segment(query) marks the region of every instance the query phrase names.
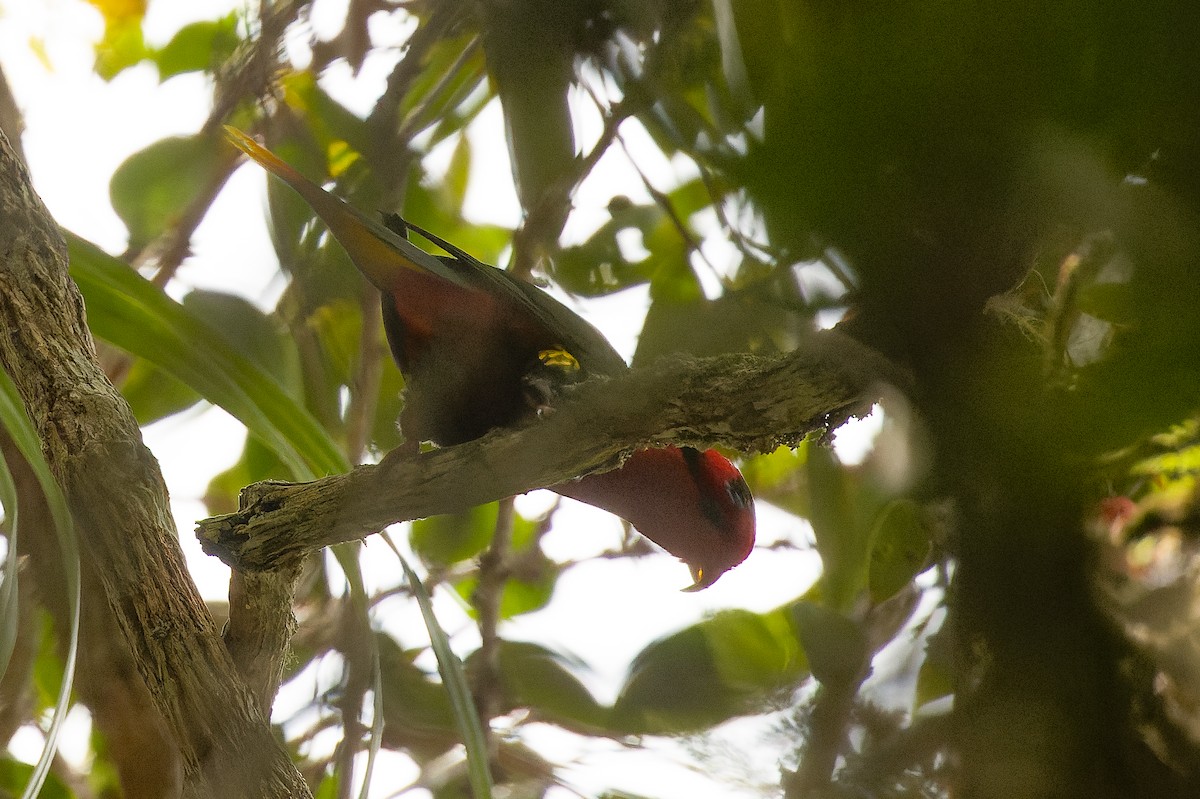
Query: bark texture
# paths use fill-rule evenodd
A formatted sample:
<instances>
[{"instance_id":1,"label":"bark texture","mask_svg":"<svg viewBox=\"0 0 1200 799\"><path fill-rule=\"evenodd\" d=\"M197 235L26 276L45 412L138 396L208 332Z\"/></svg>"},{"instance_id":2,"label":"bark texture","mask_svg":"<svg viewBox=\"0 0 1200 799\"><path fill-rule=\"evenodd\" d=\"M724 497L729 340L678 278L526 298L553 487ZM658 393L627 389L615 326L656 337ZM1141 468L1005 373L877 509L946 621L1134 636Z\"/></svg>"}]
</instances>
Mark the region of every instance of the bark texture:
<instances>
[{"instance_id":1,"label":"bark texture","mask_svg":"<svg viewBox=\"0 0 1200 799\"><path fill-rule=\"evenodd\" d=\"M0 134L0 365L10 374L41 437L44 454L68 497L84 557L96 573L127 650L180 752L187 796L304 797L309 790L276 740L242 680L186 570L158 465L145 446L131 411L97 365L80 295L68 276L64 242L5 137Z\"/></svg>"}]
</instances>

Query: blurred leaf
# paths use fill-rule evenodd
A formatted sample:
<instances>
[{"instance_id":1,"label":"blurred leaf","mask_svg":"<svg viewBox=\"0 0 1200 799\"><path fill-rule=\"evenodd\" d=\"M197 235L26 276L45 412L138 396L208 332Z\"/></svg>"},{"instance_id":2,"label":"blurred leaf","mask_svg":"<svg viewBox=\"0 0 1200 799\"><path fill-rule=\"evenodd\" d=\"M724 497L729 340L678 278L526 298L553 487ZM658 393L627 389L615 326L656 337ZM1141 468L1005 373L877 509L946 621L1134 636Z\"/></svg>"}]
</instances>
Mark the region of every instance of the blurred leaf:
<instances>
[{"instance_id":1,"label":"blurred leaf","mask_svg":"<svg viewBox=\"0 0 1200 799\"><path fill-rule=\"evenodd\" d=\"M595 731L607 714L570 668L566 658L538 644L505 640L500 643L498 654L501 676L508 703L512 707L529 707L538 720L544 720L578 732L586 733Z\"/></svg>"},{"instance_id":2,"label":"blurred leaf","mask_svg":"<svg viewBox=\"0 0 1200 799\"><path fill-rule=\"evenodd\" d=\"M122 394L130 406L139 425L144 426L189 408L202 400L200 394L152 363L142 358L135 358L119 387Z\"/></svg>"},{"instance_id":3,"label":"blurred leaf","mask_svg":"<svg viewBox=\"0 0 1200 799\"><path fill-rule=\"evenodd\" d=\"M699 357L713 356L731 352L749 352L759 354L772 354L786 349L785 345L798 337L805 323L803 319L777 303L764 302L747 292L730 292L712 301L700 296L689 299L656 299L649 308L634 358L634 365L649 364L658 358L671 353L683 352ZM691 284L692 276L690 272L680 278L684 287Z\"/></svg>"},{"instance_id":4,"label":"blurred leaf","mask_svg":"<svg viewBox=\"0 0 1200 799\"><path fill-rule=\"evenodd\" d=\"M142 27L148 0L88 0L103 15L105 26L103 38L96 44L95 72L105 80L111 80L123 70L139 62L147 56Z\"/></svg>"},{"instance_id":5,"label":"blurred leaf","mask_svg":"<svg viewBox=\"0 0 1200 799\"><path fill-rule=\"evenodd\" d=\"M866 665L868 650L866 637L858 624L825 605L803 601L793 604L791 611L813 675L821 684L840 685L850 685L862 672Z\"/></svg>"},{"instance_id":6,"label":"blurred leaf","mask_svg":"<svg viewBox=\"0 0 1200 799\"><path fill-rule=\"evenodd\" d=\"M441 39L431 49L424 60L421 72L412 82L401 103L400 114L405 128L413 134L421 133L431 126L435 126L430 147L463 129L492 97L491 91L477 91L486 76L483 52L481 48L472 46L475 34L469 33L460 36ZM469 98L474 99L470 105L463 105ZM451 69L457 65L458 71L452 74ZM439 92L437 97L432 96L435 90Z\"/></svg>"},{"instance_id":7,"label":"blurred leaf","mask_svg":"<svg viewBox=\"0 0 1200 799\"><path fill-rule=\"evenodd\" d=\"M1102 282L1104 283L1091 283L1080 287L1075 297L1078 309L1099 319L1118 325L1128 325L1136 323L1144 309L1137 307L1136 298L1125 283Z\"/></svg>"},{"instance_id":8,"label":"blurred leaf","mask_svg":"<svg viewBox=\"0 0 1200 799\"><path fill-rule=\"evenodd\" d=\"M197 71L213 72L230 58L240 43L237 31L240 18L236 10L216 20L200 21L185 26L179 30L165 46L152 55L152 60L157 64L161 81L182 73Z\"/></svg>"},{"instance_id":9,"label":"blurred leaf","mask_svg":"<svg viewBox=\"0 0 1200 799\"><path fill-rule=\"evenodd\" d=\"M313 792L314 799L338 799L341 795L340 780L333 773L328 773L322 777Z\"/></svg>"},{"instance_id":10,"label":"blurred leaf","mask_svg":"<svg viewBox=\"0 0 1200 799\"><path fill-rule=\"evenodd\" d=\"M445 566L474 557L485 549L494 534L498 516L498 503L489 503L458 514L441 515L415 521L411 526L410 543L414 552L428 565Z\"/></svg>"},{"instance_id":11,"label":"blurred leaf","mask_svg":"<svg viewBox=\"0 0 1200 799\"><path fill-rule=\"evenodd\" d=\"M20 796L30 783L34 770L34 766L7 757L0 757L0 796ZM40 799L74 799L74 794L61 780L57 775L49 774L41 785L40 791L35 795Z\"/></svg>"},{"instance_id":12,"label":"blurred leaf","mask_svg":"<svg viewBox=\"0 0 1200 799\"><path fill-rule=\"evenodd\" d=\"M461 662L451 649L448 639L433 610L430 598L424 586L403 557L393 546L414 596L417 601L437 659L440 674L452 708L454 721L466 750L468 775L474 799L489 799L492 795L492 784L486 740L483 734L479 717L474 705Z\"/></svg>"},{"instance_id":13,"label":"blurred leaf","mask_svg":"<svg viewBox=\"0 0 1200 799\"><path fill-rule=\"evenodd\" d=\"M471 147L469 138L463 133L459 138L454 148L446 174L441 184L442 189L445 194L445 200L452 208L461 208L466 194L471 168Z\"/></svg>"},{"instance_id":14,"label":"blurred leaf","mask_svg":"<svg viewBox=\"0 0 1200 799\"><path fill-rule=\"evenodd\" d=\"M690 250L680 231L665 216L645 235L643 244L651 253L642 266L650 275L651 299L655 302L698 303L704 300L704 291L690 262Z\"/></svg>"},{"instance_id":15,"label":"blurred leaf","mask_svg":"<svg viewBox=\"0 0 1200 799\"><path fill-rule=\"evenodd\" d=\"M772 452L742 460L741 470L754 496L778 506L800 517L807 517L810 510L806 465L810 442L795 448L781 447Z\"/></svg>"},{"instance_id":16,"label":"blurred leaf","mask_svg":"<svg viewBox=\"0 0 1200 799\"><path fill-rule=\"evenodd\" d=\"M714 659L715 666L725 685L750 694L790 683L804 673L807 668L806 656L799 644L786 613L782 610L760 615L741 610L731 610L720 613L703 623L703 629Z\"/></svg>"},{"instance_id":17,"label":"blurred leaf","mask_svg":"<svg viewBox=\"0 0 1200 799\"><path fill-rule=\"evenodd\" d=\"M509 562L511 571L502 588L499 606L500 619L509 619L522 614L536 611L546 606L551 599L561 572L561 567L546 557L539 547L539 534L542 524L541 520L525 518L518 514L514 514L510 545ZM478 584L478 573L472 573L454 583L454 589L471 608L470 616L477 618L474 608L473 596ZM489 528L488 538L490 543L491 532Z\"/></svg>"},{"instance_id":18,"label":"blurred leaf","mask_svg":"<svg viewBox=\"0 0 1200 799\"><path fill-rule=\"evenodd\" d=\"M182 301L183 307L207 324L243 356L273 377L283 387L291 393L298 394L302 388L300 357L294 341L275 318L265 313L243 297L222 292L196 289L187 294Z\"/></svg>"},{"instance_id":19,"label":"blurred leaf","mask_svg":"<svg viewBox=\"0 0 1200 799\"><path fill-rule=\"evenodd\" d=\"M390 636L378 632L376 636L382 677L384 728L384 744L388 749L404 748L423 758L439 756L459 743L459 739L452 710L444 687L414 665L413 661L418 652L404 652Z\"/></svg>"},{"instance_id":20,"label":"blurred leaf","mask_svg":"<svg viewBox=\"0 0 1200 799\"><path fill-rule=\"evenodd\" d=\"M68 232L72 275L87 303L89 324L94 334L135 355L151 360L241 421L288 464L294 475L302 480L316 475L343 472L349 467L337 446L301 405L288 396L276 382L226 344L223 337L124 264Z\"/></svg>"},{"instance_id":21,"label":"blurred leaf","mask_svg":"<svg viewBox=\"0 0 1200 799\"><path fill-rule=\"evenodd\" d=\"M561 249L554 259L553 278L565 291L582 296L601 296L635 285L647 282L652 274L646 257L632 263L625 258L618 241L618 236L629 231L637 231L644 244L651 232L663 219L663 210L656 205L635 205L620 197L609 203L610 219L581 244Z\"/></svg>"},{"instance_id":22,"label":"blurred leaf","mask_svg":"<svg viewBox=\"0 0 1200 799\"><path fill-rule=\"evenodd\" d=\"M675 734L702 729L736 716L763 710L773 696L798 684L807 675L807 662L786 616L781 611L762 616L743 610L729 610L649 645L638 655L613 710L613 730L629 733Z\"/></svg>"},{"instance_id":23,"label":"blurred leaf","mask_svg":"<svg viewBox=\"0 0 1200 799\"><path fill-rule=\"evenodd\" d=\"M920 507L912 500L900 499L887 504L876 517L873 531L868 580L872 601L877 604L888 599L910 583L926 566L932 546L930 532L923 520Z\"/></svg>"},{"instance_id":24,"label":"blurred leaf","mask_svg":"<svg viewBox=\"0 0 1200 799\"><path fill-rule=\"evenodd\" d=\"M204 501L207 512L212 516L237 511L241 489L253 483L271 479L285 480L292 474L287 466L273 451L254 436L247 436L241 455L235 463L227 469L217 474L210 480L205 492Z\"/></svg>"},{"instance_id":25,"label":"blurred leaf","mask_svg":"<svg viewBox=\"0 0 1200 799\"><path fill-rule=\"evenodd\" d=\"M668 193L672 208L683 220L689 220L693 215L713 207L714 203L720 201L721 197L715 199L708 183L697 177L682 183Z\"/></svg>"},{"instance_id":26,"label":"blurred leaf","mask_svg":"<svg viewBox=\"0 0 1200 799\"><path fill-rule=\"evenodd\" d=\"M15 523L18 511L17 490L6 462L0 458L0 504L8 522L5 540L5 554L0 585L0 676L8 672L18 635L21 610L19 604L19 559L17 552L19 529Z\"/></svg>"},{"instance_id":27,"label":"blurred leaf","mask_svg":"<svg viewBox=\"0 0 1200 799\"><path fill-rule=\"evenodd\" d=\"M918 670L914 698L914 710L936 700L954 695L955 691L953 640L946 623L927 639L924 657Z\"/></svg>"},{"instance_id":28,"label":"blurred leaf","mask_svg":"<svg viewBox=\"0 0 1200 799\"><path fill-rule=\"evenodd\" d=\"M576 156L573 124L568 103L568 92L573 76L573 58L563 16L552 3L527 3L495 10L487 19L484 47L489 68L502 104L506 135L517 193L523 208L529 211L539 206L556 182L573 173Z\"/></svg>"},{"instance_id":29,"label":"blurred leaf","mask_svg":"<svg viewBox=\"0 0 1200 799\"><path fill-rule=\"evenodd\" d=\"M113 208L129 230L129 248L136 250L145 246L174 224L202 192L220 178L229 157L224 144L215 138L207 135L163 138L126 159L113 174L110 184L110 195Z\"/></svg>"},{"instance_id":30,"label":"blurred leaf","mask_svg":"<svg viewBox=\"0 0 1200 799\"><path fill-rule=\"evenodd\" d=\"M371 442L379 452L388 452L403 443L403 436L398 424L398 419L403 406L401 394L404 383L400 372L391 358L385 356L380 384L380 392L375 408L375 415L371 435Z\"/></svg>"},{"instance_id":31,"label":"blurred leaf","mask_svg":"<svg viewBox=\"0 0 1200 799\"><path fill-rule=\"evenodd\" d=\"M287 73L280 79L279 84L282 89L285 103L305 122L322 158L322 164L316 165L307 160L292 160L291 155L281 142L272 142L272 151L298 168L314 170L309 175L315 174L318 166L322 174L328 172L334 144L348 143L355 153L370 152L371 137L366 122L328 94L318 83L315 76L309 71Z\"/></svg>"},{"instance_id":32,"label":"blurred leaf","mask_svg":"<svg viewBox=\"0 0 1200 799\"><path fill-rule=\"evenodd\" d=\"M705 728L737 714L738 708L730 692L724 688L703 631L696 625L652 643L640 652L631 667L629 676L614 706L612 725L615 729L631 734L650 733L681 733Z\"/></svg>"},{"instance_id":33,"label":"blurred leaf","mask_svg":"<svg viewBox=\"0 0 1200 799\"><path fill-rule=\"evenodd\" d=\"M354 368L361 351L362 330L363 322L359 304L346 300L335 300L319 307L306 319L306 324L316 332L334 377L339 384L347 384L353 376Z\"/></svg>"},{"instance_id":34,"label":"blurred leaf","mask_svg":"<svg viewBox=\"0 0 1200 799\"><path fill-rule=\"evenodd\" d=\"M519 572L506 580L502 589L499 607L500 619L509 619L522 614L539 610L548 604L556 587L560 569L540 552L528 554L521 558ZM478 576L473 574L455 582L454 588L464 600L470 602L478 583ZM476 617L473 610L471 616Z\"/></svg>"},{"instance_id":35,"label":"blurred leaf","mask_svg":"<svg viewBox=\"0 0 1200 799\"><path fill-rule=\"evenodd\" d=\"M840 610L848 609L867 585L869 562L869 531L860 528L851 485L845 469L838 461L831 448L819 446L810 446L807 467L810 495L810 521L813 527L817 548L823 563L821 582L828 607Z\"/></svg>"}]
</instances>

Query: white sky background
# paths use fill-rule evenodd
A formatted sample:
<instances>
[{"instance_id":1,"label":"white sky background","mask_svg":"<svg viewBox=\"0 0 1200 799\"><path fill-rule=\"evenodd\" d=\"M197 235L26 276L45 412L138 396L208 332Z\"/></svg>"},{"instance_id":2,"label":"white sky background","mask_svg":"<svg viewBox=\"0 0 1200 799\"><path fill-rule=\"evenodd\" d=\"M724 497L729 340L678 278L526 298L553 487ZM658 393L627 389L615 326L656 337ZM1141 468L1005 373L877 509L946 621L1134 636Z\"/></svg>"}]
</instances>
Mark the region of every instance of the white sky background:
<instances>
[{"instance_id":1,"label":"white sky background","mask_svg":"<svg viewBox=\"0 0 1200 799\"><path fill-rule=\"evenodd\" d=\"M80 0L0 0L0 61L26 118L24 145L36 189L60 224L117 254L125 247L125 229L109 204L108 179L124 158L167 135L195 133L207 115L211 98L205 78L194 73L160 83L152 65L139 65L106 84L93 74L94 44L104 32L100 14ZM734 606L763 612L793 598L817 574L815 553L758 552L707 591L683 595L688 570L668 556L576 567L561 581L550 608L506 623L501 633L578 654L596 669L588 683L602 701L612 701L632 657L649 641L682 627L709 611ZM195 286L238 293L268 309L281 292L275 257L262 222L265 205L265 173L250 165L235 174L194 237L194 254L184 265L171 292L176 298ZM192 532L195 519L207 515L200 499L211 476L235 462L244 441L244 429L220 409L206 408L168 419L146 430L147 443L161 462L191 570L206 598L224 599L228 572L222 564L201 554ZM550 759L572 764L564 774L586 795L611 787L669 799L719 793L730 797L759 795L714 782L687 765L680 746L642 755L612 744L607 754L588 754L596 742L535 728L529 738ZM465 213L472 220L514 226L519 219L498 105L483 112L471 132L475 155ZM647 200L641 181L617 147L579 192L568 233L581 238L605 219L603 208L614 193ZM622 529L615 519L583 505L564 508L545 544L550 557L580 558L617 544ZM645 293L635 291L575 308L586 314L628 357L645 308ZM187 3L158 1L152 3L144 27L149 44L162 45L185 23L228 13L236 0L191 0ZM356 80L343 64L332 67L321 84L361 114L369 109L398 53L371 59ZM810 540L806 523L759 503L760 542ZM649 179L667 191L682 179L674 166L638 142L641 129L629 124L622 128ZM396 601L381 604L375 624L399 631L406 645L420 643L415 611ZM371 796L384 797L415 776L402 758L389 757L377 769ZM400 572L382 542L367 544L374 557L364 559L370 586L395 584ZM455 602L441 596L438 609L448 631L466 631L455 640L462 652L474 647L470 624ZM333 35L344 14L345 0L317 0L313 13L314 28L323 36ZM877 419L838 436L843 459L858 459L878 428ZM745 751L758 752L763 762L741 764L769 785L778 780L774 749L741 739ZM578 138L585 148L599 131L599 117L584 108ZM407 28L388 23L372 29L378 40L403 41ZM762 726L733 723L726 732L732 737L760 734ZM76 762L84 743L65 741L65 755ZM547 502L535 494L518 505L528 513ZM305 36L292 38L290 54L303 59ZM296 697L281 696L278 706L306 701L311 685ZM47 58L43 63L30 45L39 41ZM86 730L86 716L74 729Z\"/></svg>"}]
</instances>

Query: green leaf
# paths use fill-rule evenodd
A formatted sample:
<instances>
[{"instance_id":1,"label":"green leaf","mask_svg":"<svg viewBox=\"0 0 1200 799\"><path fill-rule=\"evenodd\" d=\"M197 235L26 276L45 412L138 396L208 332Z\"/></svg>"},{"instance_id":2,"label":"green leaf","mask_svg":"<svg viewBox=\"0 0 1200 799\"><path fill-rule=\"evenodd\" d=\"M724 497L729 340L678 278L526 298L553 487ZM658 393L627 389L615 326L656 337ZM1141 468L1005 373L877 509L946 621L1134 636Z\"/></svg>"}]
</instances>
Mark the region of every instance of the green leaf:
<instances>
[{"instance_id":1,"label":"green leaf","mask_svg":"<svg viewBox=\"0 0 1200 799\"><path fill-rule=\"evenodd\" d=\"M780 447L773 452L743 460L741 470L754 496L767 501L801 517L807 517L811 509L807 487L807 472L806 467L809 445L794 448Z\"/></svg>"},{"instance_id":2,"label":"green leaf","mask_svg":"<svg viewBox=\"0 0 1200 799\"><path fill-rule=\"evenodd\" d=\"M807 663L787 614L781 610L761 616L744 610L724 611L698 624L650 644L636 657L625 685L613 709L612 725L614 730L629 733L677 734L703 729L733 717L764 709L775 694L795 687L807 674Z\"/></svg>"},{"instance_id":3,"label":"green leaf","mask_svg":"<svg viewBox=\"0 0 1200 799\"><path fill-rule=\"evenodd\" d=\"M723 684L751 696L795 683L807 671L807 659L796 638L786 611L776 611L762 615L742 610L730 610L716 615L701 625L713 656L714 664Z\"/></svg>"},{"instance_id":4,"label":"green leaf","mask_svg":"<svg viewBox=\"0 0 1200 799\"><path fill-rule=\"evenodd\" d=\"M621 197L610 202L608 209L611 218L581 244L565 248L555 257L553 275L555 281L567 291L583 296L600 296L648 281L652 274L652 263L647 257L633 263L626 259L618 242L618 235L630 231L638 231L644 244L666 216L658 205L636 205Z\"/></svg>"},{"instance_id":5,"label":"green leaf","mask_svg":"<svg viewBox=\"0 0 1200 799\"><path fill-rule=\"evenodd\" d=\"M145 2L96 2L92 3L101 10L105 19L105 28L103 37L96 45L95 71L103 80L110 81L123 70L142 61L148 55L142 25L145 9Z\"/></svg>"},{"instance_id":6,"label":"green leaf","mask_svg":"<svg viewBox=\"0 0 1200 799\"><path fill-rule=\"evenodd\" d=\"M572 56L566 47L555 46L564 34L559 24L548 15L539 14L535 7L527 6L491 16L493 24L485 41L488 62L502 105L514 180L522 207L528 211L538 206L564 177L574 172L576 157L573 124L568 102L568 94L573 73Z\"/></svg>"},{"instance_id":7,"label":"green leaf","mask_svg":"<svg viewBox=\"0 0 1200 799\"><path fill-rule=\"evenodd\" d=\"M188 293L182 300L183 307L193 315L204 320L209 327L221 335L230 346L274 378L283 387L293 393L300 394L303 385L300 358L295 342L278 320L268 315L246 299L229 293L197 289Z\"/></svg>"},{"instance_id":8,"label":"green leaf","mask_svg":"<svg viewBox=\"0 0 1200 799\"><path fill-rule=\"evenodd\" d=\"M468 776L475 799L489 799L492 795L492 781L486 742L467 682L461 662L451 649L448 639L434 613L428 592L401 554L392 547L403 568L408 583L418 603L431 640L431 646L437 658L440 674L452 708L455 722L467 753Z\"/></svg>"},{"instance_id":9,"label":"green leaf","mask_svg":"<svg viewBox=\"0 0 1200 799\"><path fill-rule=\"evenodd\" d=\"M935 700L954 695L955 689L953 639L948 627L949 622L945 622L941 628L927 639L924 659L919 667L914 697L914 710Z\"/></svg>"},{"instance_id":10,"label":"green leaf","mask_svg":"<svg viewBox=\"0 0 1200 799\"><path fill-rule=\"evenodd\" d=\"M216 20L195 22L180 29L165 46L151 56L159 71L160 81L164 81L173 76L187 72L202 71L212 72L221 64L226 62L240 43L237 31L239 16L236 10Z\"/></svg>"},{"instance_id":11,"label":"green leaf","mask_svg":"<svg viewBox=\"0 0 1200 799\"><path fill-rule=\"evenodd\" d=\"M61 632L59 638L66 641L67 649L60 686L41 754L24 792L25 797L37 796L45 781L56 751L59 731L68 709L76 664L79 640L80 584L80 560L77 536L66 500L43 455L38 434L27 414L17 389L6 371L0 369L0 422L35 476L49 510L61 559L67 597L68 629ZM20 512L13 482L6 463L0 458L0 468L6 473L0 484L8 495L3 497L6 511L13 521L9 541L11 561L21 529ZM15 593L15 580L6 579L6 587Z\"/></svg>"},{"instance_id":12,"label":"green leaf","mask_svg":"<svg viewBox=\"0 0 1200 799\"><path fill-rule=\"evenodd\" d=\"M427 564L443 566L469 559L483 551L491 540L498 517L498 503L489 503L461 513L436 516L416 521L411 526L410 543L415 553Z\"/></svg>"},{"instance_id":13,"label":"green leaf","mask_svg":"<svg viewBox=\"0 0 1200 799\"><path fill-rule=\"evenodd\" d=\"M1139 306L1137 297L1128 284L1116 282L1100 282L1086 284L1080 288L1076 296L1076 304L1079 310L1105 321L1119 325L1134 325L1146 312L1153 313L1155 309L1147 309Z\"/></svg>"},{"instance_id":14,"label":"green leaf","mask_svg":"<svg viewBox=\"0 0 1200 799\"><path fill-rule=\"evenodd\" d=\"M217 180L229 159L224 143L212 136L196 135L165 138L132 155L116 169L110 183L110 197L114 209L129 230L129 247L135 250L145 246L174 224L203 191Z\"/></svg>"},{"instance_id":15,"label":"green leaf","mask_svg":"<svg viewBox=\"0 0 1200 799\"><path fill-rule=\"evenodd\" d=\"M561 570L560 566L545 556L538 545L542 521L526 518L514 513L509 560L513 567L513 573L504 581L499 602L499 614L501 619L509 619L522 614L536 611L546 606L554 593ZM465 601L473 618L477 617L474 610L472 598L478 584L478 573L473 573L454 582L454 589ZM488 537L490 542L491 534L490 527Z\"/></svg>"},{"instance_id":16,"label":"green leaf","mask_svg":"<svg viewBox=\"0 0 1200 799\"><path fill-rule=\"evenodd\" d=\"M200 394L156 365L142 358L135 358L121 383L120 391L130 406L139 425L146 425L187 409L203 399Z\"/></svg>"},{"instance_id":17,"label":"green leaf","mask_svg":"<svg viewBox=\"0 0 1200 799\"><path fill-rule=\"evenodd\" d=\"M271 479L282 480L290 477L290 471L285 463L256 436L247 436L241 455L232 466L214 476L210 481L205 492L204 501L208 514L214 515L237 511L241 489L253 483Z\"/></svg>"},{"instance_id":18,"label":"green leaf","mask_svg":"<svg viewBox=\"0 0 1200 799\"><path fill-rule=\"evenodd\" d=\"M30 786L34 771L34 766L5 757L0 759L0 796L14 796ZM73 799L74 795L70 789L55 774L48 774L36 795L40 799Z\"/></svg>"},{"instance_id":19,"label":"green leaf","mask_svg":"<svg viewBox=\"0 0 1200 799\"><path fill-rule=\"evenodd\" d=\"M894 500L884 507L876 517L872 540L868 582L873 603L880 603L891 597L911 582L924 568L931 550L930 532L923 521L919 506L911 500Z\"/></svg>"},{"instance_id":20,"label":"green leaf","mask_svg":"<svg viewBox=\"0 0 1200 799\"><path fill-rule=\"evenodd\" d=\"M380 632L376 636L380 660L384 724L384 742L390 748L405 748L422 758L436 757L455 746L460 741L455 726L455 720L446 689L413 663L419 652L403 650L394 640Z\"/></svg>"},{"instance_id":21,"label":"green leaf","mask_svg":"<svg viewBox=\"0 0 1200 799\"><path fill-rule=\"evenodd\" d=\"M521 560L520 573L510 577L504 582L499 605L500 618L509 619L522 614L540 610L548 604L557 585L560 568L538 551L525 556ZM455 582L454 589L469 604L478 584L478 576L473 574ZM475 616L473 609L471 615Z\"/></svg>"},{"instance_id":22,"label":"green leaf","mask_svg":"<svg viewBox=\"0 0 1200 799\"><path fill-rule=\"evenodd\" d=\"M575 674L564 656L538 644L525 642L501 641L498 652L499 667L507 701L510 707L528 707L537 718L585 734L599 727L607 714Z\"/></svg>"},{"instance_id":23,"label":"green leaf","mask_svg":"<svg viewBox=\"0 0 1200 799\"><path fill-rule=\"evenodd\" d=\"M233 350L217 332L127 266L85 241L67 232L72 276L84 296L93 333L126 351L153 362L238 419L278 455L298 479L345 471L349 466L338 448L302 405L288 395L273 378Z\"/></svg>"},{"instance_id":24,"label":"green leaf","mask_svg":"<svg viewBox=\"0 0 1200 799\"><path fill-rule=\"evenodd\" d=\"M803 601L794 604L790 610L814 677L824 685L851 685L864 671L868 654L868 646L865 634L859 625L835 610L820 604Z\"/></svg>"},{"instance_id":25,"label":"green leaf","mask_svg":"<svg viewBox=\"0 0 1200 799\"><path fill-rule=\"evenodd\" d=\"M829 447L809 446L807 466L810 494L810 520L823 566L821 581L826 601L831 608L844 610L850 607L867 584L869 560L869 531L862 530L859 525L850 481L845 470Z\"/></svg>"},{"instance_id":26,"label":"green leaf","mask_svg":"<svg viewBox=\"0 0 1200 799\"><path fill-rule=\"evenodd\" d=\"M486 76L482 49L472 45L476 34L469 32L457 37L440 39L430 49L422 63L422 69L410 84L401 104L400 113L404 128L414 134L421 132L431 125L435 126L430 147L464 128L493 96L490 91L476 91Z\"/></svg>"},{"instance_id":27,"label":"green leaf","mask_svg":"<svg viewBox=\"0 0 1200 799\"><path fill-rule=\"evenodd\" d=\"M452 207L461 209L465 197L471 172L472 152L469 138L463 133L455 145L447 172L441 184L442 189L445 193L445 201Z\"/></svg>"},{"instance_id":28,"label":"green leaf","mask_svg":"<svg viewBox=\"0 0 1200 799\"><path fill-rule=\"evenodd\" d=\"M730 692L725 689L703 631L696 625L650 644L635 659L626 682L614 706L611 724L615 729L630 734L669 734L701 730L736 715L738 709Z\"/></svg>"}]
</instances>

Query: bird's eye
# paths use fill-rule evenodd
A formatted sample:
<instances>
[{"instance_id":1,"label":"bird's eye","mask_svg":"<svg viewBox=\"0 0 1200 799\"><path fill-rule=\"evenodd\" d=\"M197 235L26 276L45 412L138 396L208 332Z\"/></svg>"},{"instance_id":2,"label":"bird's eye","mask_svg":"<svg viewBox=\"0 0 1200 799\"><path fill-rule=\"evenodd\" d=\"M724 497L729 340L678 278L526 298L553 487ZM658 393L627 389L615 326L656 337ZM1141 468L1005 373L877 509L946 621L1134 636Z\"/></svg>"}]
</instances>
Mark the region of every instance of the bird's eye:
<instances>
[{"instance_id":1,"label":"bird's eye","mask_svg":"<svg viewBox=\"0 0 1200 799\"><path fill-rule=\"evenodd\" d=\"M738 509L744 509L749 508L753 500L748 487L743 478L737 478L726 483L725 488L731 503Z\"/></svg>"}]
</instances>

